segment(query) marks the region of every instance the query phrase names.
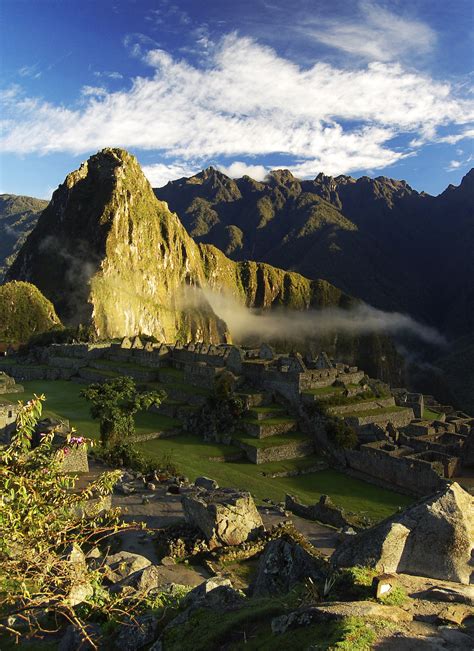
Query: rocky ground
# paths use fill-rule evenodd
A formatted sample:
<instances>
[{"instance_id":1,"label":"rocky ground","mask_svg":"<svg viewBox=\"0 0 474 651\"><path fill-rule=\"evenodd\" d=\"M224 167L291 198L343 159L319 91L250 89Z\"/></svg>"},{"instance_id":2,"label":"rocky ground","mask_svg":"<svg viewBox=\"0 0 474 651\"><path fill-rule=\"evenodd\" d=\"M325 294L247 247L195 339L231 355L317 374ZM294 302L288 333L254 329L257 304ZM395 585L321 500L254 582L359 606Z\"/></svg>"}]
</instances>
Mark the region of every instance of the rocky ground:
<instances>
[{"instance_id":1,"label":"rocky ground","mask_svg":"<svg viewBox=\"0 0 474 651\"><path fill-rule=\"evenodd\" d=\"M385 575L379 567L339 570L334 585L326 579L332 574L330 559L336 547L356 546L355 536L344 536L335 529L289 514L282 506L266 502L256 510L244 495L230 489L218 490L212 480L202 478L193 485L176 478L160 483L133 473L125 473L112 498L112 504L121 508L127 521L144 522L149 532L138 529L115 535L103 566L111 590L126 594L163 590L173 592L181 586L193 589L164 628L151 618L142 617L130 627L121 627L115 632L113 648L125 651L148 648L153 651L185 651L189 649L240 649L242 644L249 649L329 648L326 640L350 626L343 639L355 641L345 648L357 651L371 648L392 651L415 651L419 649L460 650L474 649L474 585L401 573ZM391 597L377 600L372 582L375 576L392 584ZM217 539L220 518L224 534L242 536L231 547L223 547ZM451 515L442 513L442 506L456 489L427 510L436 512L441 528ZM206 518L210 518L214 534L197 536L191 530L197 521L206 530ZM80 483L85 484L105 469L95 462ZM60 651L74 651L77 640L70 631L69 639L63 639ZM248 533L231 521L234 517L253 520ZM253 528L263 524L268 533L253 540ZM365 643L360 626L373 637ZM425 545L425 554L430 555L430 545Z\"/></svg>"}]
</instances>

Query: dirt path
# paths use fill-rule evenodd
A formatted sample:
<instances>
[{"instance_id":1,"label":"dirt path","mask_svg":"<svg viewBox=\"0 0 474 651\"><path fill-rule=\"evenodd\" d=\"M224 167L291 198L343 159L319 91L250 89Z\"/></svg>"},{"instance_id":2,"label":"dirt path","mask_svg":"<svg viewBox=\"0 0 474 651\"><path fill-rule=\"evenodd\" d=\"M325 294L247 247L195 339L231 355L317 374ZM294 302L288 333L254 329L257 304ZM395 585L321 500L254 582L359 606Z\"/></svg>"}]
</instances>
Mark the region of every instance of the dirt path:
<instances>
[{"instance_id":1,"label":"dirt path","mask_svg":"<svg viewBox=\"0 0 474 651\"><path fill-rule=\"evenodd\" d=\"M113 494L112 499L112 506L121 508L125 522L143 522L148 529L154 530L169 526L183 520L184 516L181 504L181 496L168 494L166 485L158 485L155 491L149 491L135 481L136 492L129 496ZM297 530L301 532L313 545L325 555L330 556L335 548L338 534L335 529L292 515L288 517L271 506L258 507L265 527L269 528L283 521L292 521ZM154 544L150 536L141 531L131 531L121 534L122 549L128 551L144 555L154 563L159 562ZM77 487L83 487L107 469L103 466L90 461L90 472L81 476Z\"/></svg>"}]
</instances>

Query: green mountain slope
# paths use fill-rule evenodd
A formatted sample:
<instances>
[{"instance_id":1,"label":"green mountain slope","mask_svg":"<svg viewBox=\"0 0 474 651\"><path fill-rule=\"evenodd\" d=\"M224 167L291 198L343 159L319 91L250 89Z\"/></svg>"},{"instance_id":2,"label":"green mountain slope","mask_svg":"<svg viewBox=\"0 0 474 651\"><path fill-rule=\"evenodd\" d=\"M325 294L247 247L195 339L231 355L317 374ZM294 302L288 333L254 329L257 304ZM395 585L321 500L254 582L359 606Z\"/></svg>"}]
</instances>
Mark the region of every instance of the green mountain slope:
<instances>
[{"instance_id":1,"label":"green mountain slope","mask_svg":"<svg viewBox=\"0 0 474 651\"><path fill-rule=\"evenodd\" d=\"M45 298L35 286L25 282L12 281L0 286L0 342L13 344L26 343L31 336L43 333L61 327L61 323L51 302Z\"/></svg>"},{"instance_id":2,"label":"green mountain slope","mask_svg":"<svg viewBox=\"0 0 474 651\"><path fill-rule=\"evenodd\" d=\"M36 224L39 214L48 205L47 201L30 197L5 194L0 194L0 282L8 266L12 263L15 256L29 234Z\"/></svg>"},{"instance_id":3,"label":"green mountain slope","mask_svg":"<svg viewBox=\"0 0 474 651\"><path fill-rule=\"evenodd\" d=\"M143 332L167 341L198 339L216 342L229 339L226 324L215 314L202 290L218 292L224 291L239 303L251 307L266 308L281 306L298 308L350 305L354 300L325 281L312 280L261 263L232 261L215 247L195 244L176 215L170 212L166 204L157 199L134 157L120 149L105 149L69 175L56 192L20 251L6 277L34 283L55 306L65 324L89 323L101 339Z\"/></svg>"}]
</instances>

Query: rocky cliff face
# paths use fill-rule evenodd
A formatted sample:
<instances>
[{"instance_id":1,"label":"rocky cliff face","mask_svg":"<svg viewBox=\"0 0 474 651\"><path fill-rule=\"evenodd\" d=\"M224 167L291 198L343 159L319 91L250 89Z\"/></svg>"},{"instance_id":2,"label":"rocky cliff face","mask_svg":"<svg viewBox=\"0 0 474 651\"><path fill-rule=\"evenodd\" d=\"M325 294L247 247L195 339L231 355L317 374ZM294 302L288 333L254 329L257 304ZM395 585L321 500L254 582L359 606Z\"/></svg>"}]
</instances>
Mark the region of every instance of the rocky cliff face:
<instances>
[{"instance_id":1,"label":"rocky cliff face","mask_svg":"<svg viewBox=\"0 0 474 651\"><path fill-rule=\"evenodd\" d=\"M166 203L158 200L134 157L121 149L105 149L90 159L69 175L54 195L9 271L8 278L26 280L35 284L54 304L62 320L67 324L90 323L99 338L145 333L167 341L196 339L216 342L229 340L226 324L214 312L201 290L226 291L241 303L251 307L287 306L303 310L311 306L348 305L351 299L325 281L311 281L295 273L286 272L261 263L231 261L215 247L196 244L188 234L176 215L170 212Z\"/></svg>"},{"instance_id":2,"label":"rocky cliff face","mask_svg":"<svg viewBox=\"0 0 474 651\"><path fill-rule=\"evenodd\" d=\"M48 205L47 201L30 197L6 194L0 195L0 281L30 232L32 231L37 222L39 215L44 208Z\"/></svg>"}]
</instances>

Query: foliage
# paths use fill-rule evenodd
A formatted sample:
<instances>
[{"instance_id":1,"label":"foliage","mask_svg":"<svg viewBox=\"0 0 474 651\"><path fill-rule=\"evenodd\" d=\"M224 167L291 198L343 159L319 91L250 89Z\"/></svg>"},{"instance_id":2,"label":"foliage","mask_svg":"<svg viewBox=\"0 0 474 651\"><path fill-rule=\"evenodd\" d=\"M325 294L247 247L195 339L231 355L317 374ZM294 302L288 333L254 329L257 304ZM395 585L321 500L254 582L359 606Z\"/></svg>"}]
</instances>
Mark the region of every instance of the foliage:
<instances>
[{"instance_id":1,"label":"foliage","mask_svg":"<svg viewBox=\"0 0 474 651\"><path fill-rule=\"evenodd\" d=\"M316 402L305 405L306 412L310 418L320 418L324 419L324 424L328 437L337 447L349 449L356 447L358 440L356 431L342 419L329 413L324 403L320 402Z\"/></svg>"},{"instance_id":2,"label":"foliage","mask_svg":"<svg viewBox=\"0 0 474 651\"><path fill-rule=\"evenodd\" d=\"M402 606L408 600L408 596L406 592L402 587L398 586L394 586L386 595L380 598L380 602L385 605L394 606Z\"/></svg>"},{"instance_id":3,"label":"foliage","mask_svg":"<svg viewBox=\"0 0 474 651\"><path fill-rule=\"evenodd\" d=\"M64 556L66 549L73 545L81 547L94 544L120 527L116 511L100 512L86 503L93 497L100 498L110 493L120 474L116 472L105 473L82 490L75 489L76 477L61 473L59 459L62 451L54 446L55 430L41 435L37 446L33 447L33 435L42 413L43 396L36 397L24 405L20 401L16 429L10 444L0 451L0 611L6 615L0 628L17 635L26 627L35 630L39 623L38 618L47 607L83 628L80 618L71 606L68 595L78 576L74 565ZM68 438L68 446L87 445L87 441L73 432ZM91 572L87 579L91 586L97 583L97 576Z\"/></svg>"},{"instance_id":4,"label":"foliage","mask_svg":"<svg viewBox=\"0 0 474 651\"><path fill-rule=\"evenodd\" d=\"M341 419L336 417L331 417L327 419L326 426L326 431L330 439L340 448L351 449L356 447L358 440L357 434L353 428Z\"/></svg>"},{"instance_id":5,"label":"foliage","mask_svg":"<svg viewBox=\"0 0 474 651\"><path fill-rule=\"evenodd\" d=\"M26 347L27 351L34 347L47 346L54 344L61 344L84 343L89 341L93 338L93 334L89 326L81 325L73 328L56 329L35 335L30 338Z\"/></svg>"},{"instance_id":6,"label":"foliage","mask_svg":"<svg viewBox=\"0 0 474 651\"><path fill-rule=\"evenodd\" d=\"M100 446L94 449L94 456L100 459L113 468L124 467L146 474L156 471L168 475L175 476L179 474L177 467L173 462L170 454L166 454L160 459L153 459L146 456L129 443L124 442L111 446Z\"/></svg>"},{"instance_id":7,"label":"foliage","mask_svg":"<svg viewBox=\"0 0 474 651\"><path fill-rule=\"evenodd\" d=\"M139 411L149 409L152 405L159 406L165 397L163 391L138 392L134 380L129 377L118 377L102 383L91 384L80 394L92 403L90 411L92 417L99 420L101 441L104 446L113 446L127 441L134 435L135 431L134 415Z\"/></svg>"},{"instance_id":8,"label":"foliage","mask_svg":"<svg viewBox=\"0 0 474 651\"><path fill-rule=\"evenodd\" d=\"M213 394L210 395L198 413L192 415L188 420L186 427L188 431L203 435L206 439L220 441L222 437L234 431L236 424L241 417L244 411L244 401L233 393L233 378L231 373L223 374L216 384Z\"/></svg>"}]
</instances>

